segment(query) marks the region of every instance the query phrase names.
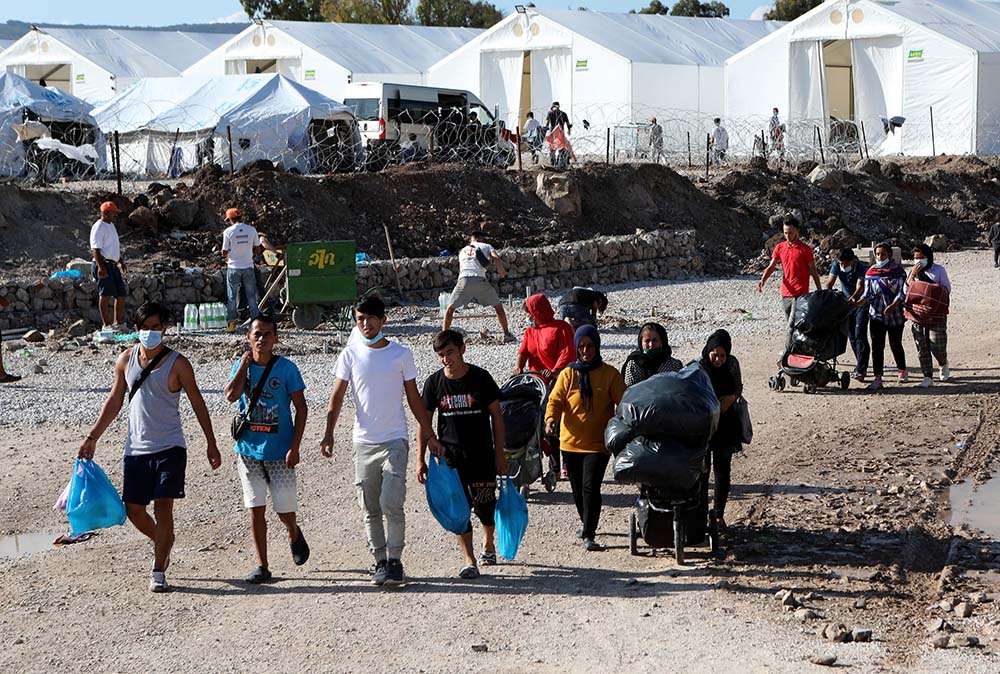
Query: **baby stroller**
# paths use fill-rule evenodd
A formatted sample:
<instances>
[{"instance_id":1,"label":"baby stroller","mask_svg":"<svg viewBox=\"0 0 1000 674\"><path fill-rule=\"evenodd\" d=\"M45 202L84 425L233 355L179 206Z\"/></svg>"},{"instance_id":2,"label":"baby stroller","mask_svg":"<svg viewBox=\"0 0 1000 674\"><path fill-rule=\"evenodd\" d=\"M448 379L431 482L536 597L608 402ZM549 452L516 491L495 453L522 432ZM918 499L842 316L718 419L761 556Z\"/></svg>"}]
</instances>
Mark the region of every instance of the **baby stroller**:
<instances>
[{"instance_id":1,"label":"baby stroller","mask_svg":"<svg viewBox=\"0 0 1000 674\"><path fill-rule=\"evenodd\" d=\"M848 319L851 307L843 293L833 290L820 290L796 298L793 310L793 333L790 347L782 354L779 372L770 378L768 384L771 390L781 392L785 387L787 374L792 385L801 384L805 393L811 394L832 383L839 383L841 390L847 390L851 378L847 371L838 372L837 358L846 351L848 340Z\"/></svg>"},{"instance_id":2,"label":"baby stroller","mask_svg":"<svg viewBox=\"0 0 1000 674\"><path fill-rule=\"evenodd\" d=\"M526 498L530 490L529 486L542 477L545 489L549 492L554 492L558 476L556 466L558 448L546 438L544 431L544 419L549 390L546 380L539 374L527 372L510 377L500 388L500 403L505 429L505 447L504 451L510 477L522 496ZM542 454L548 457L548 471L543 475Z\"/></svg>"},{"instance_id":3,"label":"baby stroller","mask_svg":"<svg viewBox=\"0 0 1000 674\"><path fill-rule=\"evenodd\" d=\"M678 565L684 563L686 546L708 545L710 553L716 553L720 543L717 516L708 506L707 444L718 423L719 405L706 372L695 362L678 373L659 374L627 389L616 416L611 419L605 433L606 445L615 453L614 476L616 481L640 485L634 508L629 514L629 548L631 554L638 555L640 537L652 549L672 548Z\"/></svg>"}]
</instances>

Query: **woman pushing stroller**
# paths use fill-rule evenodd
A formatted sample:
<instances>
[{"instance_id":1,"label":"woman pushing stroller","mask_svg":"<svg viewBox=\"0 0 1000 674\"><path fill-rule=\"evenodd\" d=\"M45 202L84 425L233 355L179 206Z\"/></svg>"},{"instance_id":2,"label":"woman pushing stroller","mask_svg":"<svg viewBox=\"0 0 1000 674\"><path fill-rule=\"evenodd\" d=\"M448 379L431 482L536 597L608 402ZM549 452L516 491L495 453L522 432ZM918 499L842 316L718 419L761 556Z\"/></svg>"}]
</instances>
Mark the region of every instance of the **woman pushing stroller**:
<instances>
[{"instance_id":1,"label":"woman pushing stroller","mask_svg":"<svg viewBox=\"0 0 1000 674\"><path fill-rule=\"evenodd\" d=\"M726 531L724 513L730 491L732 455L742 450L742 426L735 407L736 402L743 394L743 384L739 361L731 355L732 343L729 333L720 328L709 337L703 350L700 363L708 373L720 406L720 416L718 426L709 443L709 452L706 460L707 468L714 466L715 488L714 506L720 531ZM707 495L708 483L707 478L702 485L703 492Z\"/></svg>"}]
</instances>

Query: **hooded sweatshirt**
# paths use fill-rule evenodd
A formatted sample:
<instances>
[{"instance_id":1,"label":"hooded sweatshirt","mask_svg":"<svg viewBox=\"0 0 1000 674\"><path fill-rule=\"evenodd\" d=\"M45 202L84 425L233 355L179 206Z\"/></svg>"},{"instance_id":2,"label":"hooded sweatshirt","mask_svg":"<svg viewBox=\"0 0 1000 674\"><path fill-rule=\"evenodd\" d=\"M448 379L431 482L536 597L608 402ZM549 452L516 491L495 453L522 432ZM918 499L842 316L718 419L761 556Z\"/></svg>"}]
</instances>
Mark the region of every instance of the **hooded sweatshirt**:
<instances>
[{"instance_id":1,"label":"hooded sweatshirt","mask_svg":"<svg viewBox=\"0 0 1000 674\"><path fill-rule=\"evenodd\" d=\"M548 370L556 372L564 368L576 359L574 344L574 330L567 322L555 319L555 314L547 297L542 294L534 294L526 300L526 307L534 322L534 326L526 328L518 353L527 355L527 369L534 371Z\"/></svg>"}]
</instances>

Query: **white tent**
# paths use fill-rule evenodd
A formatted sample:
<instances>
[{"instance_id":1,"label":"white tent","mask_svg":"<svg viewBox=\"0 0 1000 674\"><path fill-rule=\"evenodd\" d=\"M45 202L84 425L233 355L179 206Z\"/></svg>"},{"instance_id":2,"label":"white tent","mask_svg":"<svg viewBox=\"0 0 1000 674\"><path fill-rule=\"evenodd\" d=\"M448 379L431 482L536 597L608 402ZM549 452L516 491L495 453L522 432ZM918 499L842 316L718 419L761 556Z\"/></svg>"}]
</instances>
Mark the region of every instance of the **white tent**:
<instances>
[{"instance_id":1,"label":"white tent","mask_svg":"<svg viewBox=\"0 0 1000 674\"><path fill-rule=\"evenodd\" d=\"M668 110L684 111L702 117L720 114L723 106L723 64L725 59L780 27L782 23L565 10L543 10L527 8L525 12L512 14L463 47L431 67L426 78L429 84L467 89L477 94L489 106L498 106L508 125L523 124L527 112L532 110L541 121L553 101L558 101L574 123L586 119L596 127L644 120L653 112Z\"/></svg>"},{"instance_id":2,"label":"white tent","mask_svg":"<svg viewBox=\"0 0 1000 674\"><path fill-rule=\"evenodd\" d=\"M279 162L286 168L307 172L332 169L330 154L347 149L353 152L357 141L351 112L343 105L280 75L247 75L235 77L199 78L162 78L137 81L128 89L94 110L94 116L105 133L119 132L123 172L141 175L175 175L213 162L229 168L229 132L232 138L233 162L237 168L258 158Z\"/></svg>"},{"instance_id":3,"label":"white tent","mask_svg":"<svg viewBox=\"0 0 1000 674\"><path fill-rule=\"evenodd\" d=\"M206 75L276 73L305 84L338 101L343 101L346 84L362 81L381 81L409 84L421 84L428 67L482 32L478 29L400 25L379 25L286 21L258 21L188 68L184 75Z\"/></svg>"},{"instance_id":4,"label":"white tent","mask_svg":"<svg viewBox=\"0 0 1000 674\"><path fill-rule=\"evenodd\" d=\"M20 175L25 167L25 144L18 135L18 127L28 120L39 122L47 127L49 136L70 146L79 146L97 171L105 168L105 154L104 139L92 113L92 105L80 99L53 88L44 88L13 73L0 73L0 176Z\"/></svg>"},{"instance_id":5,"label":"white tent","mask_svg":"<svg viewBox=\"0 0 1000 674\"><path fill-rule=\"evenodd\" d=\"M828 144L867 142L870 153L924 155L934 153L1000 153L1000 3L971 0L829 0L726 61L726 114L730 119L757 120L754 128L764 128L772 107L778 107L787 129L787 148L794 153L810 153L820 139ZM882 119L905 118L901 127L887 131ZM749 150L750 136L732 138L733 144ZM831 120L853 120L854 124L838 124Z\"/></svg>"},{"instance_id":6,"label":"white tent","mask_svg":"<svg viewBox=\"0 0 1000 674\"><path fill-rule=\"evenodd\" d=\"M135 80L150 77L178 77L183 70L230 38L232 34L142 30L83 28L55 28L32 29L0 54L0 71L9 71L36 82L43 78L47 84L94 103L106 100L124 89Z\"/></svg>"}]
</instances>

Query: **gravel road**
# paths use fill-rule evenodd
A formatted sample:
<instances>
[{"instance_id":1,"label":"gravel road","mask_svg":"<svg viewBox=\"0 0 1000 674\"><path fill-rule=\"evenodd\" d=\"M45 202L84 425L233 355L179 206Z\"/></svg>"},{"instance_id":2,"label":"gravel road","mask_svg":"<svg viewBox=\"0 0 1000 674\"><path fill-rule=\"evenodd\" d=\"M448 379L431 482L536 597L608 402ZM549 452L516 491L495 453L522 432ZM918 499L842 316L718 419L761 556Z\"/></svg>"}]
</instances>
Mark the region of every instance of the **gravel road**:
<instances>
[{"instance_id":1,"label":"gravel road","mask_svg":"<svg viewBox=\"0 0 1000 674\"><path fill-rule=\"evenodd\" d=\"M924 530L934 547L961 539L1000 553L995 543L946 524L947 487L918 484L954 466L961 480L972 465L987 466L994 450L970 436L995 439L997 386L997 315L991 303L1000 290L1000 276L981 251L942 255L955 285L949 342L957 382L928 390L892 385L875 397L857 391L772 394L765 386L783 337L776 278L761 296L749 277L613 287L603 332L605 360L621 364L644 317L654 315L667 326L675 353L684 361L697 357L705 337L718 326L729 329L744 370L756 439L734 462L734 494L725 554L716 560L694 552L689 563L678 567L670 555L629 556L625 524L634 490L608 481L600 537L609 549L589 554L574 542L575 515L567 485L529 497L531 524L517 561L488 569L477 582L456 579L460 559L452 539L431 518L419 485L409 480L406 570L412 582L399 591L382 591L368 585L369 560L352 483L348 422L338 427L335 459L321 458L316 448L339 335L285 333L283 346L304 372L311 413L299 483L300 517L314 555L304 568L291 565L272 515L272 566L279 582L252 588L239 581L253 567L248 528L231 453L218 472L209 471L197 425L186 411L189 443L188 498L177 506L178 539L169 576L177 591L164 596L147 593L149 546L131 526L105 531L91 541L62 549L0 559L0 671L12 671L562 671L808 672L824 670L809 659L825 654L858 672L1000 672L997 602L979 603L970 618L947 615L959 635L976 635L984 647L934 650L923 643L929 604L980 590L1000 600L1000 579L953 562L959 577L941 593L936 589L944 562L925 550L908 553ZM0 445L9 459L0 470L0 534L63 530L66 523L50 506L68 477L71 457L107 393L115 347L52 352L43 346L22 357L4 353L10 370L21 372L44 357L44 373L0 389ZM221 336L185 336L172 343L192 358L222 444L230 409L220 394L240 340ZM427 343L436 329L436 307L394 309L387 333L414 348L421 379L438 366ZM505 379L517 347L497 343L494 319L460 318L457 323L472 336L467 358ZM875 631L872 643L832 643L814 633L826 621ZM96 457L119 485L121 424L109 429ZM789 588L822 618L804 622L782 608L774 593ZM907 332L906 352L916 366L915 350ZM965 454L980 447L976 462Z\"/></svg>"}]
</instances>

